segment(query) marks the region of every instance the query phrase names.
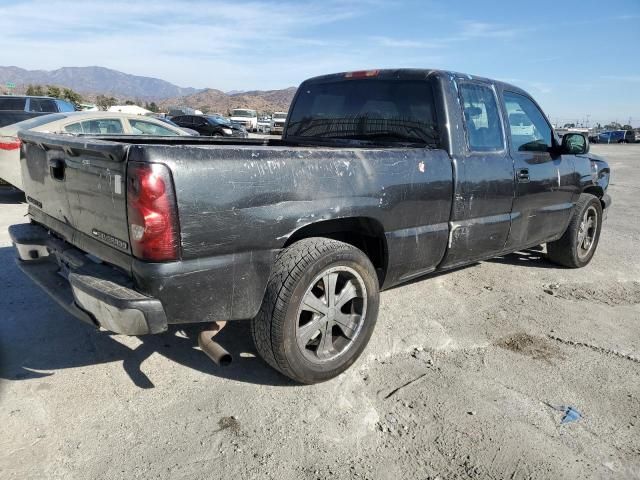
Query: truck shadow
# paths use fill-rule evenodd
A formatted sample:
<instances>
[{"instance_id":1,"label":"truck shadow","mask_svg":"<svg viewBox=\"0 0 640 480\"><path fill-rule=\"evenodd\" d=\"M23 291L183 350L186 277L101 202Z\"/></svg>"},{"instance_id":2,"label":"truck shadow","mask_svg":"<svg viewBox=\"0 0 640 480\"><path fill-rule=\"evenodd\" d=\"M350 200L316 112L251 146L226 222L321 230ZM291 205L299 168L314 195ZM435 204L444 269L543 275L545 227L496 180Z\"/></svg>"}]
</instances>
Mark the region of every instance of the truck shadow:
<instances>
[{"instance_id":1,"label":"truck shadow","mask_svg":"<svg viewBox=\"0 0 640 480\"><path fill-rule=\"evenodd\" d=\"M485 261L485 262L529 267L545 269L558 269L562 267L546 259L544 254L544 250L542 246L539 246L494 258Z\"/></svg>"},{"instance_id":2,"label":"truck shadow","mask_svg":"<svg viewBox=\"0 0 640 480\"><path fill-rule=\"evenodd\" d=\"M0 205L5 204L18 204L25 203L25 196L23 192L12 187L7 185L0 185Z\"/></svg>"},{"instance_id":3,"label":"truck shadow","mask_svg":"<svg viewBox=\"0 0 640 480\"><path fill-rule=\"evenodd\" d=\"M143 389L154 388L155 372L145 373L143 364L152 355L156 353L180 365L211 376L247 383L281 386L291 386L295 384L272 369L257 356L251 336L249 322L230 322L215 339L235 357L228 367L217 367L197 346L198 326L173 326L165 334L140 336L135 340L98 330L75 319L60 307L24 275L16 265L14 250L9 247L0 248L0 289L3 293L0 297L0 378L15 381L53 376L57 370L120 362L124 370L135 385Z\"/></svg>"}]
</instances>

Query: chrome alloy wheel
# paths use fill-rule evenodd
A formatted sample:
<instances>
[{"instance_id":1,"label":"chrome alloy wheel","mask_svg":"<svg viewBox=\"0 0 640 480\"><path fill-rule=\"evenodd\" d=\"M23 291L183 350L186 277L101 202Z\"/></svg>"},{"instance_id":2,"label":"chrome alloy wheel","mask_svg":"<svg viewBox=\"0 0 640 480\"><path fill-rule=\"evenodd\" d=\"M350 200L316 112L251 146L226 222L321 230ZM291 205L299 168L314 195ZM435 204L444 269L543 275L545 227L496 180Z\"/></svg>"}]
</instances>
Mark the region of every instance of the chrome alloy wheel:
<instances>
[{"instance_id":1,"label":"chrome alloy wheel","mask_svg":"<svg viewBox=\"0 0 640 480\"><path fill-rule=\"evenodd\" d=\"M354 269L344 266L337 266L326 270L317 276L311 283L304 295L297 313L296 338L299 349L308 360L314 363L326 362L337 358L349 350L360 333L366 317L367 293L363 279Z\"/></svg>"},{"instance_id":2,"label":"chrome alloy wheel","mask_svg":"<svg viewBox=\"0 0 640 480\"><path fill-rule=\"evenodd\" d=\"M590 206L584 213L579 228L577 236L578 256L580 259L584 259L589 254L595 243L598 225L598 214L596 209L594 206Z\"/></svg>"}]
</instances>

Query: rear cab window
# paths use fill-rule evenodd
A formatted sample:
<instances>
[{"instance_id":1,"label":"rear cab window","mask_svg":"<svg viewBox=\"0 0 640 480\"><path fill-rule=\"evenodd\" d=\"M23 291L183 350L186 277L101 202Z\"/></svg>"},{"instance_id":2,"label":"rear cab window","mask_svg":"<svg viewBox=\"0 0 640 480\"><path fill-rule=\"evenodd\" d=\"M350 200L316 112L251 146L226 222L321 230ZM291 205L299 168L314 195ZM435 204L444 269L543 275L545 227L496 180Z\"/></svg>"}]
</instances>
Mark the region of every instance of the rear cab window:
<instances>
[{"instance_id":1,"label":"rear cab window","mask_svg":"<svg viewBox=\"0 0 640 480\"><path fill-rule=\"evenodd\" d=\"M316 82L306 82L301 87L289 116L287 138L302 138L370 141L378 143L406 143L435 148L440 148L438 128L432 83L427 80L410 80L383 78L344 79L337 78Z\"/></svg>"}]
</instances>

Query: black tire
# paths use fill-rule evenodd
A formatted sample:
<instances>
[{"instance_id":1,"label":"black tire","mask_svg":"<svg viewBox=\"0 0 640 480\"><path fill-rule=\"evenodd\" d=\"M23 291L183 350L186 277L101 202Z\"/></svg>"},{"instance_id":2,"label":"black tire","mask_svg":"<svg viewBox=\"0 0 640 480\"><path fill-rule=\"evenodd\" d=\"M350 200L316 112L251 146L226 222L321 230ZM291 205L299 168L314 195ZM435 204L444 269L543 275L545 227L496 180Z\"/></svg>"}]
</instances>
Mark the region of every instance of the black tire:
<instances>
[{"instance_id":1,"label":"black tire","mask_svg":"<svg viewBox=\"0 0 640 480\"><path fill-rule=\"evenodd\" d=\"M598 198L590 194L582 193L574 208L570 222L565 232L561 238L556 241L547 243L547 258L556 263L571 268L580 268L586 266L591 260L597 248L602 225L602 206ZM582 232L586 229L583 220L587 221L585 215L588 215L591 219L591 213L595 214L595 219L593 222L593 232L589 234L590 228L587 228L587 235L583 237ZM588 249L583 248L587 237L591 238Z\"/></svg>"},{"instance_id":2,"label":"black tire","mask_svg":"<svg viewBox=\"0 0 640 480\"><path fill-rule=\"evenodd\" d=\"M252 320L252 335L258 353L271 366L286 376L300 383L309 384L321 382L337 376L352 365L365 348L373 332L377 318L379 305L379 287L376 272L368 257L360 250L349 244L326 238L309 238L298 241L281 252L276 260L259 314ZM308 321L308 325L324 318L329 319L327 325L333 325L328 336L331 347L340 344L345 348L340 353L336 347L336 358L314 359L313 346L301 347L301 331L305 325L301 320L306 313L302 303L321 282L315 283L323 274L322 281L330 275L337 275L333 281L334 299L329 301L328 294L322 293L328 304L334 303L336 295L341 297L351 279L342 285L342 291L337 292L342 268L344 275L354 275L353 283L361 286L359 295L363 298L354 299L350 308L360 308L360 315L336 313L341 307L334 308L332 313L320 314L308 314L317 320ZM349 331L351 338L341 336L342 330L333 317L339 315L357 319L358 328ZM325 334L318 330L318 351ZM324 282L320 292L327 291ZM334 336L336 326L338 334Z\"/></svg>"}]
</instances>

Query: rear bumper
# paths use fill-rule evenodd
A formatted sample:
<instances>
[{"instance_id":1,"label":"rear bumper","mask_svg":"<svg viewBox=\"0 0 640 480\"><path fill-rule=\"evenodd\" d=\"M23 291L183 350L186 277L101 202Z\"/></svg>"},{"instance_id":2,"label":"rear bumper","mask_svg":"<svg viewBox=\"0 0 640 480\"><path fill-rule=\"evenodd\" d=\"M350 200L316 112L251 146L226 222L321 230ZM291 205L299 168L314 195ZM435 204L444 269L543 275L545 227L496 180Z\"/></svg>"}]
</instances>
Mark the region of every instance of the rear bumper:
<instances>
[{"instance_id":1,"label":"rear bumper","mask_svg":"<svg viewBox=\"0 0 640 480\"><path fill-rule=\"evenodd\" d=\"M40 226L31 224L21 224L10 226L9 232L18 254L18 264L21 270L70 313L82 321L118 333L129 335L139 335L167 331L167 318L160 300L145 295L133 289L129 278L111 266L93 261L89 256L67 243L48 234L47 230Z\"/></svg>"}]
</instances>

